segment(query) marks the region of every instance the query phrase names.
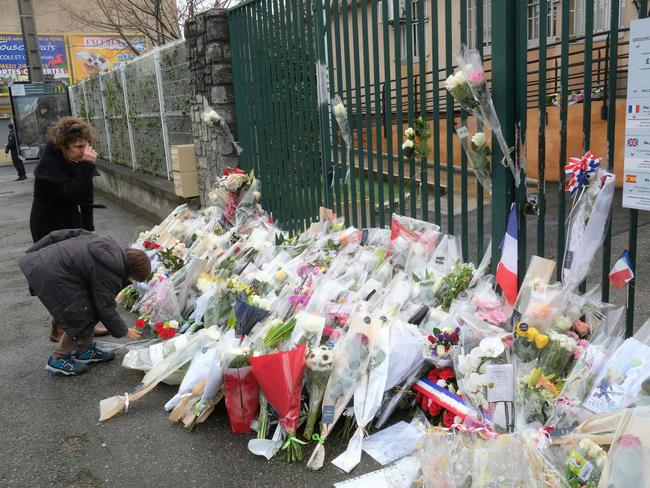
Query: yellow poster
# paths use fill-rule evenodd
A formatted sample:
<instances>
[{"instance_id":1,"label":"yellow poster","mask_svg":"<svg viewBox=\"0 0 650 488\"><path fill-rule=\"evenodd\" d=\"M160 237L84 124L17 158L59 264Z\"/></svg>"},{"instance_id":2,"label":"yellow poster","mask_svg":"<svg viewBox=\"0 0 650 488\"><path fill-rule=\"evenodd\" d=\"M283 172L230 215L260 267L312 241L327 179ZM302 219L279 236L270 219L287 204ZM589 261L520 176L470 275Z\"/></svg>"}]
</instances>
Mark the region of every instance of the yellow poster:
<instances>
[{"instance_id":1,"label":"yellow poster","mask_svg":"<svg viewBox=\"0 0 650 488\"><path fill-rule=\"evenodd\" d=\"M122 38L109 35L73 34L68 36L70 51L70 61L73 69L74 79L77 81L89 76L108 71L136 57L135 53ZM131 44L140 52L144 51L144 37L129 37Z\"/></svg>"}]
</instances>

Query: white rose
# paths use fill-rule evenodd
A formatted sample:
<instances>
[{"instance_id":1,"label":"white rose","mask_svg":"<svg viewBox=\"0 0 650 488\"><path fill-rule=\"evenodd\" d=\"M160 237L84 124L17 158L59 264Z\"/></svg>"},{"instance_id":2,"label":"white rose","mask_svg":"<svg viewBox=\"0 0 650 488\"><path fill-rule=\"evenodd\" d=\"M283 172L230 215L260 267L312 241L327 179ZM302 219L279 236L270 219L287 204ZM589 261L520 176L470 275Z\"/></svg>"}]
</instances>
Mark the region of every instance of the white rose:
<instances>
[{"instance_id":1,"label":"white rose","mask_svg":"<svg viewBox=\"0 0 650 488\"><path fill-rule=\"evenodd\" d=\"M452 74L446 79L445 84L446 89L450 91L456 88L458 84L458 83L454 75Z\"/></svg>"},{"instance_id":2,"label":"white rose","mask_svg":"<svg viewBox=\"0 0 650 488\"><path fill-rule=\"evenodd\" d=\"M402 145L402 149L413 149L415 145L413 141L409 139L409 140L404 141L404 142Z\"/></svg>"},{"instance_id":3,"label":"white rose","mask_svg":"<svg viewBox=\"0 0 650 488\"><path fill-rule=\"evenodd\" d=\"M311 336L315 335L320 332L323 328L325 324L325 318L314 314L308 313L301 313L297 318L300 325L307 336Z\"/></svg>"},{"instance_id":4,"label":"white rose","mask_svg":"<svg viewBox=\"0 0 650 488\"><path fill-rule=\"evenodd\" d=\"M462 70L460 71L459 71L454 75L457 85L460 85L468 83L465 75Z\"/></svg>"},{"instance_id":5,"label":"white rose","mask_svg":"<svg viewBox=\"0 0 650 488\"><path fill-rule=\"evenodd\" d=\"M437 348L437 355L441 357L446 355L445 347L442 345L438 345Z\"/></svg>"},{"instance_id":6,"label":"white rose","mask_svg":"<svg viewBox=\"0 0 650 488\"><path fill-rule=\"evenodd\" d=\"M248 175L236 173L233 173L228 176L226 180L225 187L227 191L234 192L239 191L244 184L248 181Z\"/></svg>"},{"instance_id":7,"label":"white rose","mask_svg":"<svg viewBox=\"0 0 650 488\"><path fill-rule=\"evenodd\" d=\"M343 104L339 103L339 104L334 105L334 113L337 118L342 118L347 117L346 109L345 108Z\"/></svg>"},{"instance_id":8,"label":"white rose","mask_svg":"<svg viewBox=\"0 0 650 488\"><path fill-rule=\"evenodd\" d=\"M481 148L487 144L487 139L484 133L482 132L476 132L472 138L472 143L479 148Z\"/></svg>"},{"instance_id":9,"label":"white rose","mask_svg":"<svg viewBox=\"0 0 650 488\"><path fill-rule=\"evenodd\" d=\"M173 329L178 329L179 327L179 322L175 320L172 320L168 322L169 327Z\"/></svg>"},{"instance_id":10,"label":"white rose","mask_svg":"<svg viewBox=\"0 0 650 488\"><path fill-rule=\"evenodd\" d=\"M497 337L488 337L490 338L485 338L480 342L479 347L480 355L484 357L496 358L505 351L505 347L501 338Z\"/></svg>"},{"instance_id":11,"label":"white rose","mask_svg":"<svg viewBox=\"0 0 650 488\"><path fill-rule=\"evenodd\" d=\"M413 128L410 127L406 129L404 133L405 137L411 139L415 137L415 132Z\"/></svg>"}]
</instances>

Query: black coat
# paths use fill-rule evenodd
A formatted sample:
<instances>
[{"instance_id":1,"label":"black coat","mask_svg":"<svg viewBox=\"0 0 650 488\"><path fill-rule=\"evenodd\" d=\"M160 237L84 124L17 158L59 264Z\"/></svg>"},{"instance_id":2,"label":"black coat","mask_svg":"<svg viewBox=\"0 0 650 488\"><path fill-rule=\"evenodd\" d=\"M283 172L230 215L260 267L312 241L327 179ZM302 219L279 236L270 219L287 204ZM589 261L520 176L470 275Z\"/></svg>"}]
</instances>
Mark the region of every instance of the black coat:
<instances>
[{"instance_id":1,"label":"black coat","mask_svg":"<svg viewBox=\"0 0 650 488\"><path fill-rule=\"evenodd\" d=\"M53 232L27 249L26 254L18 260L21 269L27 278L30 286L53 317L55 323L63 325L65 332L74 339L101 320L113 337L122 337L126 335L128 327L118 314L115 299L120 290L128 284L126 254L114 240L106 236L102 236L80 229L68 229Z\"/></svg>"},{"instance_id":2,"label":"black coat","mask_svg":"<svg viewBox=\"0 0 650 488\"><path fill-rule=\"evenodd\" d=\"M93 214L93 176L99 175L93 163L85 161L77 163L67 161L61 152L50 142L45 146L44 151L35 170L34 196L30 218L30 229L35 243L54 230L80 228L90 231L94 231Z\"/></svg>"},{"instance_id":3,"label":"black coat","mask_svg":"<svg viewBox=\"0 0 650 488\"><path fill-rule=\"evenodd\" d=\"M5 153L10 151L13 162L19 159L18 148L16 139L16 135L14 129L9 129L8 141L5 147Z\"/></svg>"}]
</instances>

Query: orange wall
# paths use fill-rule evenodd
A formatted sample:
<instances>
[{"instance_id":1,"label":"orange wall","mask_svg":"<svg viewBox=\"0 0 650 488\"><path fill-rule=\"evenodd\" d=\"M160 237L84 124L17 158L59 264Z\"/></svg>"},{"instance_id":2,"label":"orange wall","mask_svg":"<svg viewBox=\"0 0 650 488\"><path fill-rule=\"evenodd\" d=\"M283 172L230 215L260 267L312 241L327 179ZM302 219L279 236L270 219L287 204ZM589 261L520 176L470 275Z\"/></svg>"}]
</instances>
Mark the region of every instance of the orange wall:
<instances>
[{"instance_id":1,"label":"orange wall","mask_svg":"<svg viewBox=\"0 0 650 488\"><path fill-rule=\"evenodd\" d=\"M560 107L551 106L547 108L545 175L546 181L557 181L560 168ZM591 144L588 150L601 159L602 166L607 166L607 121L601 119L602 101L592 102L591 124ZM579 157L583 155L583 104L578 103L568 107L567 133L567 159L572 156ZM529 109L528 113L526 155L528 178L538 179L538 150L539 136L538 109ZM623 169L626 101L622 99L617 101L616 110L615 152L614 157L618 186L622 186L622 173ZM444 165L447 160L447 149L446 118L440 120L440 160ZM453 158L455 166L460 166L460 158L461 150L458 138L454 134L453 149ZM407 126L406 121L401 130L394 124L392 129L393 145L393 153L397 155L398 132L402 132ZM476 128L471 117L468 123L471 134ZM387 154L387 139L382 137L383 152ZM433 161L433 137L428 141L432 150L429 160ZM376 133L373 128L373 151L376 147ZM362 137L366 145L365 121ZM432 120L428 121L433 131ZM357 144L356 133L354 144Z\"/></svg>"}]
</instances>

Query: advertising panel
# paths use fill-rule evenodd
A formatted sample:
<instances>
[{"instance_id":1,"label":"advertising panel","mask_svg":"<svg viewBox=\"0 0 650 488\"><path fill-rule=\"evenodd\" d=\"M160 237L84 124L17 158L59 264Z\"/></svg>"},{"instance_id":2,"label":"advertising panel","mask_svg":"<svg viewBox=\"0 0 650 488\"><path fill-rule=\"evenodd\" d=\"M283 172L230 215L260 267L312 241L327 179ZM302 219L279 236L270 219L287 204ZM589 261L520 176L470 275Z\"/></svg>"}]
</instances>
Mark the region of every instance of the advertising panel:
<instances>
[{"instance_id":1,"label":"advertising panel","mask_svg":"<svg viewBox=\"0 0 650 488\"><path fill-rule=\"evenodd\" d=\"M118 37L107 35L74 34L68 36L74 76L76 81L113 69L137 56L124 40ZM130 37L129 39L133 46L141 53L144 49L144 37Z\"/></svg>"}]
</instances>

